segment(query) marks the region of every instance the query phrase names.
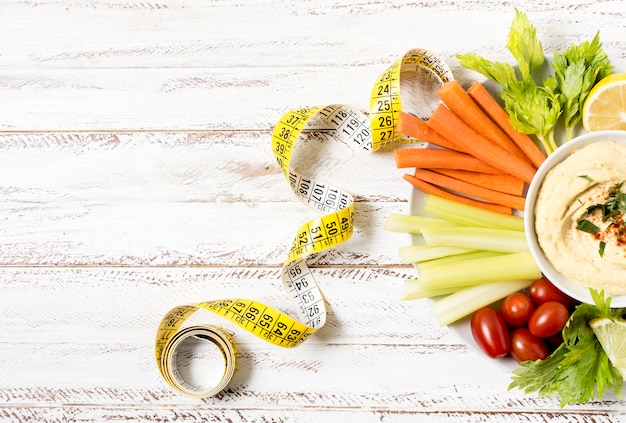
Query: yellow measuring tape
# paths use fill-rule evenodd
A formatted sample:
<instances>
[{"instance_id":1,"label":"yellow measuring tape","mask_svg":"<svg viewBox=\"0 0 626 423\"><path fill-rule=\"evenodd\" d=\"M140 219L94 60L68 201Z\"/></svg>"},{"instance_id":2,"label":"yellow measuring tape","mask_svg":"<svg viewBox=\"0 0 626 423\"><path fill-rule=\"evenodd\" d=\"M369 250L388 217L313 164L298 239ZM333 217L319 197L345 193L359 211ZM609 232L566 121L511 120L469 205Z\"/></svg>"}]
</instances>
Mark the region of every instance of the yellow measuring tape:
<instances>
[{"instance_id":1,"label":"yellow measuring tape","mask_svg":"<svg viewBox=\"0 0 626 423\"><path fill-rule=\"evenodd\" d=\"M354 199L349 193L341 189L301 174L290 167L293 152L303 130L331 129L338 140L363 151L373 152L402 138L397 129L399 113L402 109L401 88L406 91L403 77L410 79L413 85L407 92L415 93L417 102L422 110L413 113L427 119L434 108L428 104L433 102L434 91L446 81L453 79L451 70L442 59L428 50L414 48L397 60L377 79L371 91L369 116L346 105L338 104L290 110L281 117L273 131L271 141L272 151L293 192L303 203L321 212L322 216L306 222L298 229L282 269L281 276L287 295L295 302L298 318L294 318L265 304L253 300L241 298L215 300L175 307L163 317L156 335L156 357L158 369L168 384L181 393L196 397L208 397L216 394L226 387L236 368L237 349L231 335L216 326L193 326L182 329L183 324L192 314L201 309L210 311L234 323L245 330L275 345L289 348L298 346L326 323L326 307L322 293L305 261L305 256L337 246L350 238L353 232ZM193 337L211 342L218 347L224 357L224 374L214 386L204 388L188 383L181 374L176 356L185 340Z\"/></svg>"}]
</instances>

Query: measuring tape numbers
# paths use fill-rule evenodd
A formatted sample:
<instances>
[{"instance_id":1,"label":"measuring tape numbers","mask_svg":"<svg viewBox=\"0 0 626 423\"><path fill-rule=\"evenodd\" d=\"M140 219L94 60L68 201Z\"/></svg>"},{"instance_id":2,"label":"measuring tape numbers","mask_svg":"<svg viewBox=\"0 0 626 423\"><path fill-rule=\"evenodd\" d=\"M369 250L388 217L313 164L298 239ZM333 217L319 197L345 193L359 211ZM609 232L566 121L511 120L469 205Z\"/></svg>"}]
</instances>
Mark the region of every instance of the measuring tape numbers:
<instances>
[{"instance_id":1,"label":"measuring tape numbers","mask_svg":"<svg viewBox=\"0 0 626 423\"><path fill-rule=\"evenodd\" d=\"M407 91L416 98L414 114L425 120L429 118L434 108L433 104L438 103L435 91L445 82L454 79L451 69L439 56L425 49L412 49L403 56L395 61L377 80L372 89L370 97L370 116L372 131L373 151L377 150L400 139L401 135L397 129L399 113L403 108L401 97L402 77L409 76L411 83Z\"/></svg>"},{"instance_id":2,"label":"measuring tape numbers","mask_svg":"<svg viewBox=\"0 0 626 423\"><path fill-rule=\"evenodd\" d=\"M306 222L298 228L282 268L281 277L284 288L295 307L296 318L255 300L241 298L221 299L174 307L163 318L157 331L155 351L158 369L168 384L176 390L186 395L203 398L217 394L227 386L236 369L237 349L231 333L212 325L183 327L184 322L199 309L209 311L276 346L292 348L301 344L326 323L326 306L322 292L305 260L308 255L339 246L353 235L354 197L347 191L298 172L290 166L295 148L304 130L331 130L334 138L357 150L373 152L402 138L397 130L398 114L402 110L401 93L401 77L411 74L411 81L418 85L408 92L420 93L435 83L436 88L452 77L452 72L441 58L426 50L414 48L396 61L376 80L371 92L369 116L351 107L341 104L293 109L283 115L273 129L271 140L272 151L281 170L296 197L310 208L319 211L322 215ZM183 377L177 357L181 352L182 346L190 338L211 342L221 351L223 372L214 386L204 387L194 386ZM425 97L417 100L418 104L428 103ZM425 110L426 118L432 111Z\"/></svg>"}]
</instances>

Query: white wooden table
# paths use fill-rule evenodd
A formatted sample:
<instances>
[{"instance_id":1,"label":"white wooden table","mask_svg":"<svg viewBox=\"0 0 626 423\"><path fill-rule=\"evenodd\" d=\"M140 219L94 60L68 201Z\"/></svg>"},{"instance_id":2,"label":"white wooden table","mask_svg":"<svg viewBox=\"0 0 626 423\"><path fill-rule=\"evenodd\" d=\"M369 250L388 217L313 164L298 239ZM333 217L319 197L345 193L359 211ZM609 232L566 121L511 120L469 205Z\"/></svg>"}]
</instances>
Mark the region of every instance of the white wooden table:
<instances>
[{"instance_id":1,"label":"white wooden table","mask_svg":"<svg viewBox=\"0 0 626 423\"><path fill-rule=\"evenodd\" d=\"M371 154L352 154L329 143L311 157L330 179L356 197L355 232L350 241L307 260L327 297L328 323L298 349L277 348L207 313L198 313L197 321L213 321L233 330L240 350L239 368L227 390L204 401L183 396L170 389L159 375L154 358L154 336L159 321L172 306L239 295L253 298L287 311L292 307L281 286L280 270L298 226L316 214L294 198L270 151L271 129L284 112L297 107L342 103L367 111L372 83L392 62L413 47L426 48L443 56L459 80L468 78L455 59L456 53L473 52L496 58L506 58L505 38L516 6L530 15L547 52L592 38L598 28L610 57L625 58L626 2L574 0L568 2L430 1L263 1L7 0L0 2L0 266L0 421L360 421L603 422L626 418L626 402L611 399L560 409L557 401L507 390L511 375L486 360L434 321L428 301L399 301L403 281L414 275L412 267L401 264L396 251L408 238L382 230L383 219L392 212L407 212L410 189L394 166L391 148Z\"/></svg>"}]
</instances>

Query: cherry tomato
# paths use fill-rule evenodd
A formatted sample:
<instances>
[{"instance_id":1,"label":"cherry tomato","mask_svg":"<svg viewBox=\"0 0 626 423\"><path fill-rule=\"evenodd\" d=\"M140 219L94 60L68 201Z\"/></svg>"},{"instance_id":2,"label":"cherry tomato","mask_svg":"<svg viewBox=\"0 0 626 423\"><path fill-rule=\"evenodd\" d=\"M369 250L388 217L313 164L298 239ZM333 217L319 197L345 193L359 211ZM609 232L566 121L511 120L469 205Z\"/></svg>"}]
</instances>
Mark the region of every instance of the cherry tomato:
<instances>
[{"instance_id":1,"label":"cherry tomato","mask_svg":"<svg viewBox=\"0 0 626 423\"><path fill-rule=\"evenodd\" d=\"M575 300L570 297L561 291L546 278L543 277L533 282L529 288L529 295L534 302L536 306L538 306L549 301L555 301L563 304L569 309L575 304Z\"/></svg>"},{"instance_id":2,"label":"cherry tomato","mask_svg":"<svg viewBox=\"0 0 626 423\"><path fill-rule=\"evenodd\" d=\"M510 345L510 339L508 327L500 312L490 307L485 307L473 313L470 324L472 334L474 339L480 348L489 356L493 358L505 357L509 353Z\"/></svg>"},{"instance_id":3,"label":"cherry tomato","mask_svg":"<svg viewBox=\"0 0 626 423\"><path fill-rule=\"evenodd\" d=\"M534 361L540 359L546 359L549 355L549 349L545 341L537 337L530 332L529 329L524 327L515 329L511 334L511 357L518 362L530 360Z\"/></svg>"},{"instance_id":4,"label":"cherry tomato","mask_svg":"<svg viewBox=\"0 0 626 423\"><path fill-rule=\"evenodd\" d=\"M505 321L512 327L521 327L527 324L535 308L533 301L528 295L519 292L510 295L505 298L501 304L500 311Z\"/></svg>"},{"instance_id":5,"label":"cherry tomato","mask_svg":"<svg viewBox=\"0 0 626 423\"><path fill-rule=\"evenodd\" d=\"M554 301L549 301L539 306L533 313L528 323L528 328L533 335L542 338L548 338L560 332L563 328L569 318L569 312L564 304Z\"/></svg>"}]
</instances>

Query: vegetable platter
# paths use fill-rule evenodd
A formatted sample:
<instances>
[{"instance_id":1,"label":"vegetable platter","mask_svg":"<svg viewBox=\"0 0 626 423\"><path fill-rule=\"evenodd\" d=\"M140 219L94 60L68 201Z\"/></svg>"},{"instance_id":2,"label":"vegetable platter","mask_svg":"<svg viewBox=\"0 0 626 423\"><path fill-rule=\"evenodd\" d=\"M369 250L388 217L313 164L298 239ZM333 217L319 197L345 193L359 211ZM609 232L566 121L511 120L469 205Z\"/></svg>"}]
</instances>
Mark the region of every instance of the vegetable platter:
<instances>
[{"instance_id":1,"label":"vegetable platter","mask_svg":"<svg viewBox=\"0 0 626 423\"><path fill-rule=\"evenodd\" d=\"M542 280L549 284L527 250L523 221L526 192L536 170L558 147L584 133L588 123L582 112L590 110L585 102L593 88L610 75L626 71L623 61L609 59L602 49L598 32L591 40L546 56L534 28L524 13L517 10L506 43L514 58L514 65L490 60L473 53L457 55L462 66L472 71L473 83L468 89L455 81L443 82L437 94L442 102L427 121L401 114L399 127L404 134L425 142L419 147L397 149L395 155L397 168L415 167L415 173L403 175L411 185L409 215L419 218L404 222L400 216L390 216L385 223L387 229L410 233L412 246L399 249L402 261L416 263L416 279L406 281L403 299L431 298L433 311L441 325L446 325L465 343L490 361L513 374L510 387L545 396L560 397L561 406L585 402L612 390L621 397L622 380L620 359L626 352L616 350L615 335L626 327L621 309L611 309L602 292L591 291L594 304L579 303L557 291L565 299L544 304L531 299L535 285ZM515 295L526 298L528 304L523 323L510 325L511 303L520 308L524 303L511 299ZM595 331L609 321L610 336ZM502 172L513 181L501 178Z\"/></svg>"}]
</instances>

